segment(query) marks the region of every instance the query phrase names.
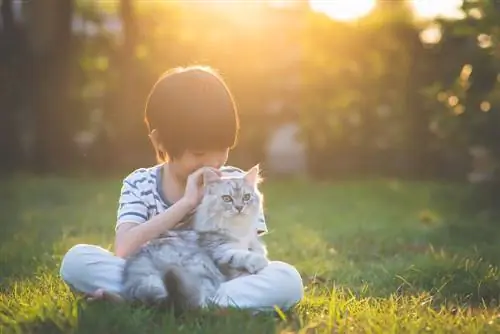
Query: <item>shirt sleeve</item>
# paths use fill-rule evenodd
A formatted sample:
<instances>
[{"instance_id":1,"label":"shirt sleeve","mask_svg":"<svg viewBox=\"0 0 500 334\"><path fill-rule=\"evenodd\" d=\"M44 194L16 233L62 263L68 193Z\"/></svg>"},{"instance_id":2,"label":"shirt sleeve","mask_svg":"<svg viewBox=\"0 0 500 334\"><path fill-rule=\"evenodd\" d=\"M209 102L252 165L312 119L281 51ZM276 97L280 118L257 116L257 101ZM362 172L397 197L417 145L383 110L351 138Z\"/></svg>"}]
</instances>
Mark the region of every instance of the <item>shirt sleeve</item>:
<instances>
[{"instance_id":1,"label":"shirt sleeve","mask_svg":"<svg viewBox=\"0 0 500 334\"><path fill-rule=\"evenodd\" d=\"M257 231L258 235L262 235L267 233L268 231L266 221L266 219L263 211L262 211L258 220L257 225Z\"/></svg>"},{"instance_id":2,"label":"shirt sleeve","mask_svg":"<svg viewBox=\"0 0 500 334\"><path fill-rule=\"evenodd\" d=\"M134 182L135 175L133 172L123 180L118 204L116 228L123 223L133 223L140 224L146 222L148 218L148 212L147 205L141 196L141 192Z\"/></svg>"}]
</instances>

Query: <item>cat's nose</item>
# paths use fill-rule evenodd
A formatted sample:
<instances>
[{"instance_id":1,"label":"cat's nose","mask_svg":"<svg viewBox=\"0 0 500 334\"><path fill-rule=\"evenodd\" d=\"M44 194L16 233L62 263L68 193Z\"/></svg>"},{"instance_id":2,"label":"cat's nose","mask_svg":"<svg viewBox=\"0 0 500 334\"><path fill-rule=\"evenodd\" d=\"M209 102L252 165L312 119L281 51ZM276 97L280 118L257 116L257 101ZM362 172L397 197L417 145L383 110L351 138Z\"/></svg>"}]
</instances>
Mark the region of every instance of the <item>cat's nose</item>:
<instances>
[{"instance_id":1,"label":"cat's nose","mask_svg":"<svg viewBox=\"0 0 500 334\"><path fill-rule=\"evenodd\" d=\"M243 208L243 206L241 206L237 205L236 207L235 205L235 208L240 214Z\"/></svg>"}]
</instances>

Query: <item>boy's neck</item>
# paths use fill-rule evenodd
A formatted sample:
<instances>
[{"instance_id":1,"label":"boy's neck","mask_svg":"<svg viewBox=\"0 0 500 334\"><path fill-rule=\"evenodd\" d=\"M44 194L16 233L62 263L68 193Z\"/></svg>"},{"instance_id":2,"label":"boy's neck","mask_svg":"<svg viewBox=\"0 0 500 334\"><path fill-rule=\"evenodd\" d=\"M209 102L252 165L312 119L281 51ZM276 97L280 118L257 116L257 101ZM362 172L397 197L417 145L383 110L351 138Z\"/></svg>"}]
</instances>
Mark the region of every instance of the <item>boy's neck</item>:
<instances>
[{"instance_id":1,"label":"boy's neck","mask_svg":"<svg viewBox=\"0 0 500 334\"><path fill-rule=\"evenodd\" d=\"M169 179L174 182L181 186L185 186L187 178L188 177L181 172L175 162L169 162L164 165L164 174L167 174Z\"/></svg>"},{"instance_id":2,"label":"boy's neck","mask_svg":"<svg viewBox=\"0 0 500 334\"><path fill-rule=\"evenodd\" d=\"M163 173L162 184L161 186L165 197L169 202L174 203L178 200L183 196L187 178L180 174L178 170L175 169L176 165L171 162L163 164Z\"/></svg>"}]
</instances>

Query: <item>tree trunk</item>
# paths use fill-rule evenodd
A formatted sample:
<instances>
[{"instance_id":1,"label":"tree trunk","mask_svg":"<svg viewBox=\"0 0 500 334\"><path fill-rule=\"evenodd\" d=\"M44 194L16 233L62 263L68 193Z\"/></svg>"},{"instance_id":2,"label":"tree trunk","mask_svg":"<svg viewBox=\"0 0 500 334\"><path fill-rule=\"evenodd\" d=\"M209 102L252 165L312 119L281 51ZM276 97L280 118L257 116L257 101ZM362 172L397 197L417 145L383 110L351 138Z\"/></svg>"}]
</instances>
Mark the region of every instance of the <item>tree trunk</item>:
<instances>
[{"instance_id":1,"label":"tree trunk","mask_svg":"<svg viewBox=\"0 0 500 334\"><path fill-rule=\"evenodd\" d=\"M432 164L435 162L430 159L429 152L429 140L430 134L429 130L430 116L424 100L420 94L421 88L430 84L430 73L427 72L428 61L425 60L426 55L419 39L418 33L413 27L409 26L402 32L406 35L406 45L410 60L407 76L407 80L405 90L405 108L408 114L409 128L409 137L412 141L410 148L408 159L413 167L409 176L418 179L425 179L431 176L432 172Z\"/></svg>"},{"instance_id":2,"label":"tree trunk","mask_svg":"<svg viewBox=\"0 0 500 334\"><path fill-rule=\"evenodd\" d=\"M21 97L23 92L24 64L26 53L24 46L25 41L23 33L14 21L12 5L12 0L2 0L0 9L1 13L0 48L0 139L0 169L7 171L19 167L21 159L21 151L17 116L21 105Z\"/></svg>"},{"instance_id":3,"label":"tree trunk","mask_svg":"<svg viewBox=\"0 0 500 334\"><path fill-rule=\"evenodd\" d=\"M128 152L134 149L138 137L129 133L134 133L133 128L138 126L137 121L141 120L138 116L139 108L137 98L137 93L135 86L137 82L136 73L136 69L135 52L137 44L137 30L135 12L133 4L134 0L121 0L120 14L123 26L123 37L121 49L118 55L118 59L120 78L118 90L118 96L115 96L114 118L113 122L117 127L118 150L120 157L118 160L120 164L127 164L128 162L123 160L129 156Z\"/></svg>"},{"instance_id":4,"label":"tree trunk","mask_svg":"<svg viewBox=\"0 0 500 334\"><path fill-rule=\"evenodd\" d=\"M55 171L64 168L71 160L74 147L72 136L72 111L70 97L71 80L73 59L72 50L72 33L71 28L73 5L73 0L46 0L42 1L32 1L27 4L27 27L30 50L33 55L33 90L31 111L36 122L36 129L35 168L41 172Z\"/></svg>"}]
</instances>

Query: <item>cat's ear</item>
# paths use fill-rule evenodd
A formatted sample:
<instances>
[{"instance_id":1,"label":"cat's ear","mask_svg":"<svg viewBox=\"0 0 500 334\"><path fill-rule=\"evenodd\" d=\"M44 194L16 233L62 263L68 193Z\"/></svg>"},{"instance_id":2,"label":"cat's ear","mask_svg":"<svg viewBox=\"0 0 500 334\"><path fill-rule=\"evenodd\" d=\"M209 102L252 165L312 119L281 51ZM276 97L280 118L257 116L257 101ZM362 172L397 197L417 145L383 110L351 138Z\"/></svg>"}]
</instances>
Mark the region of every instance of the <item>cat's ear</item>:
<instances>
[{"instance_id":1,"label":"cat's ear","mask_svg":"<svg viewBox=\"0 0 500 334\"><path fill-rule=\"evenodd\" d=\"M215 173L215 172L208 170L203 173L203 184L206 185L213 183L219 180L220 180L220 176Z\"/></svg>"},{"instance_id":2,"label":"cat's ear","mask_svg":"<svg viewBox=\"0 0 500 334\"><path fill-rule=\"evenodd\" d=\"M247 182L252 185L255 185L261 182L260 171L260 167L258 164L254 166L247 171L244 177Z\"/></svg>"}]
</instances>

